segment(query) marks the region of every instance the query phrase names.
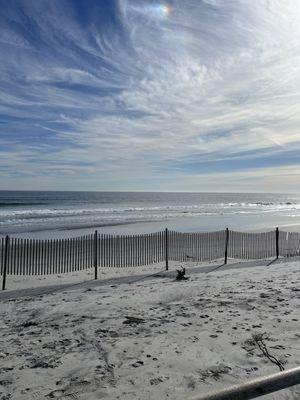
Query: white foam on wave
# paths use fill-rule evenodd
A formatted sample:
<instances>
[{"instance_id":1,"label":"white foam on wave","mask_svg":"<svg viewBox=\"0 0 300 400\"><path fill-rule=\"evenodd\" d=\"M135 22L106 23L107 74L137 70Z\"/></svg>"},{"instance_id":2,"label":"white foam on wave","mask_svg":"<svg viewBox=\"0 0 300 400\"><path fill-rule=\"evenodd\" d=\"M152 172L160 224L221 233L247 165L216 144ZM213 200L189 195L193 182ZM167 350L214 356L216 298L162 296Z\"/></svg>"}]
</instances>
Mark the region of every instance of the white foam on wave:
<instances>
[{"instance_id":1,"label":"white foam on wave","mask_svg":"<svg viewBox=\"0 0 300 400\"><path fill-rule=\"evenodd\" d=\"M254 203L236 202L230 202L228 203L202 204L174 205L143 206L108 207L70 208L21 208L0 209L0 225L31 224L37 224L50 222L75 221L91 221L102 222L113 221L111 222L122 221L129 222L139 220L162 220L170 218L232 214L271 213L273 212L293 216L298 216L296 211L300 210L300 204L288 202L284 203L258 202Z\"/></svg>"}]
</instances>

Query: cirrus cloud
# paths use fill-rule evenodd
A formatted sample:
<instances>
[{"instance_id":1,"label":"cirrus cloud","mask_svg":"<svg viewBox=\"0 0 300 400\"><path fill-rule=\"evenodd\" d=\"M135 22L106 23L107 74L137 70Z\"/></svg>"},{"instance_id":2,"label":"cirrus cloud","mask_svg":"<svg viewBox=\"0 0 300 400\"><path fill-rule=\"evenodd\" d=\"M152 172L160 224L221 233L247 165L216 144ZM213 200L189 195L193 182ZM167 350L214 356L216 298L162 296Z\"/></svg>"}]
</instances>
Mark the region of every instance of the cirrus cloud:
<instances>
[{"instance_id":1,"label":"cirrus cloud","mask_svg":"<svg viewBox=\"0 0 300 400\"><path fill-rule=\"evenodd\" d=\"M4 56L0 65L0 146L1 188L57 188L76 189L80 185L87 190L113 189L130 190L279 190L295 190L295 170L299 167L300 73L300 30L298 22L300 15L300 0L258 0L254 3L240 0L171 1L167 3L149 0L89 1L48 0L8 2L1 0L0 49Z\"/></svg>"}]
</instances>

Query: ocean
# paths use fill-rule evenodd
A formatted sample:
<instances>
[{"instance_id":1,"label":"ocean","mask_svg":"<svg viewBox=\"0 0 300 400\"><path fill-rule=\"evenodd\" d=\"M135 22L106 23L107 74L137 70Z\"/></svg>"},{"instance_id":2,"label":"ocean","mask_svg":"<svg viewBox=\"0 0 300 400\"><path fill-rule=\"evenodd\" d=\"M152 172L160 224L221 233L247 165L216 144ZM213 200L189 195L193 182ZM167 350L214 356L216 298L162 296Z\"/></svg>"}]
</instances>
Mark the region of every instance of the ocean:
<instances>
[{"instance_id":1,"label":"ocean","mask_svg":"<svg viewBox=\"0 0 300 400\"><path fill-rule=\"evenodd\" d=\"M155 232L167 228L186 232L222 230L226 227L238 230L268 230L277 227L288 227L290 231L300 229L300 194L271 194L253 193L249 194L241 193L164 193L132 192L66 192L44 191L0 191L0 235L8 234L17 237L48 238L56 238L76 236L91 233L96 229L100 232L114 234L127 234Z\"/></svg>"}]
</instances>

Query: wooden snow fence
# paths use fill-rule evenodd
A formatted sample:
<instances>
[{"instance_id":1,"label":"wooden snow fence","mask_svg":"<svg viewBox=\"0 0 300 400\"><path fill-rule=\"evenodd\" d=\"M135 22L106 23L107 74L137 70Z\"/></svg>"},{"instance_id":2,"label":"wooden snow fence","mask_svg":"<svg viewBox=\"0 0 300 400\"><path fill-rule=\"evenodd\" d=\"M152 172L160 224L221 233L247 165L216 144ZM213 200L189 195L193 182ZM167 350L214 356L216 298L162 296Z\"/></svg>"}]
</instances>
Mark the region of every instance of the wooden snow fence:
<instances>
[{"instance_id":1,"label":"wooden snow fence","mask_svg":"<svg viewBox=\"0 0 300 400\"><path fill-rule=\"evenodd\" d=\"M188 261L197 262L209 261L224 258L225 265L228 258L249 260L275 258L299 255L300 243L300 233L292 232L283 232L278 230L256 233L232 231L228 229L215 232L201 232L185 233L167 230L150 234L130 235L117 235L99 234L96 230L94 234L70 238L42 240L15 238L7 236L0 238L0 273L3 277L2 288L5 288L6 275L38 275L61 274L93 268L97 279L97 267L127 268L164 262L167 270L170 261L177 261L184 262Z\"/></svg>"}]
</instances>

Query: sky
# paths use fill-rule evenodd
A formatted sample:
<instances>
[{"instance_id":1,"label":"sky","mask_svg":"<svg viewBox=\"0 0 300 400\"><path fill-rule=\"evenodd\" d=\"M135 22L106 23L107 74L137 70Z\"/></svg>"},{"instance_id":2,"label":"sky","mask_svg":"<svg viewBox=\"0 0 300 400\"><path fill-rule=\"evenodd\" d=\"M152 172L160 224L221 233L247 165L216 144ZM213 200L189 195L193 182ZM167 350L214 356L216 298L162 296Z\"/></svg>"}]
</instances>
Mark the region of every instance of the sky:
<instances>
[{"instance_id":1,"label":"sky","mask_svg":"<svg viewBox=\"0 0 300 400\"><path fill-rule=\"evenodd\" d=\"M0 189L63 190L225 191L248 192L298 192L300 186L300 0L174 0L167 2L146 0L0 0Z\"/></svg>"}]
</instances>

